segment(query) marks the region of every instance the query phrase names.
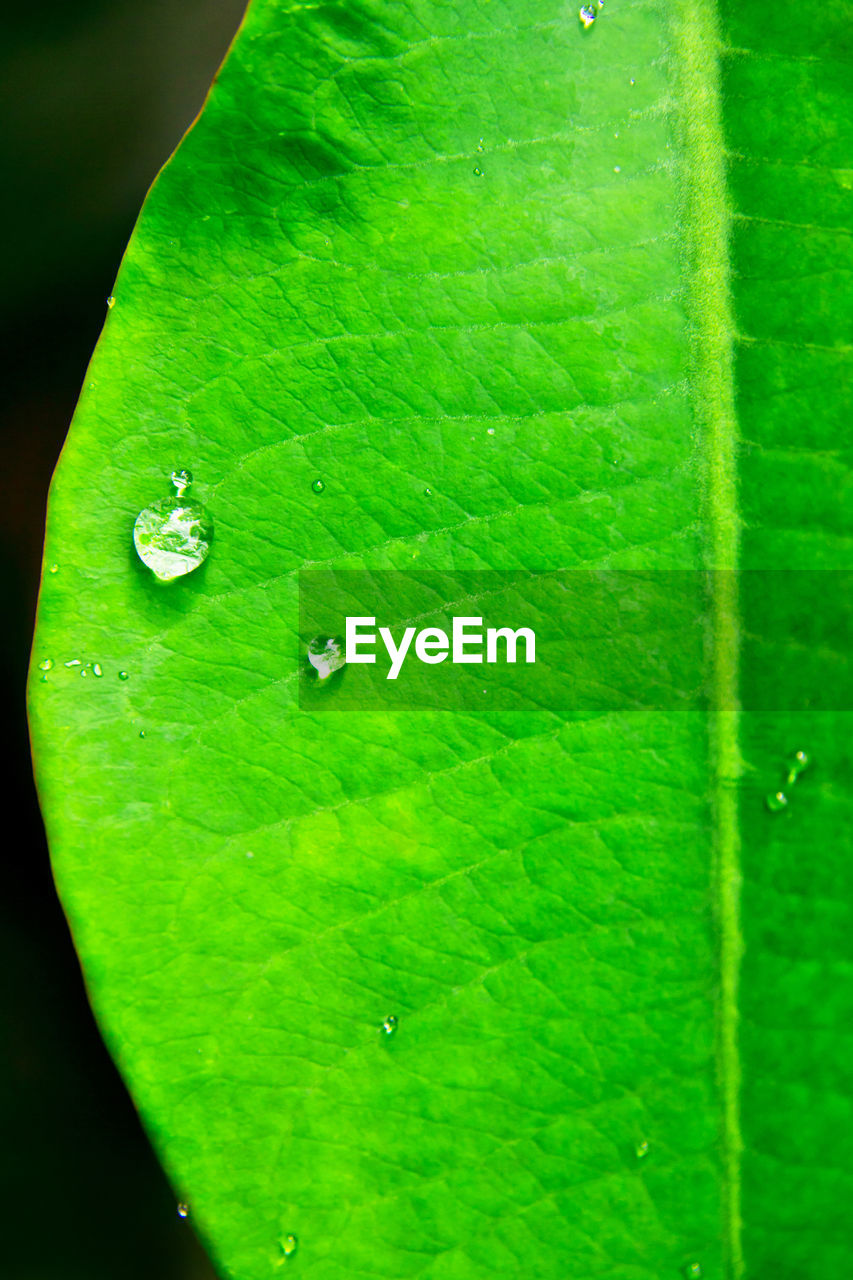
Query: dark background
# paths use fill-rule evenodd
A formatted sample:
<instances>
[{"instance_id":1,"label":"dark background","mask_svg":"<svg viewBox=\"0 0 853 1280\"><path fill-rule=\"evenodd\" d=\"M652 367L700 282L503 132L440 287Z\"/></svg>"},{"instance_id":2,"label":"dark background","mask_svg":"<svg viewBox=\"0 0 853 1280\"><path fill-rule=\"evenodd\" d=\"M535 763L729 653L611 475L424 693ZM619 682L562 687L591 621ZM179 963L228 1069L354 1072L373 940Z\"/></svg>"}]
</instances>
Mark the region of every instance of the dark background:
<instances>
[{"instance_id":1,"label":"dark background","mask_svg":"<svg viewBox=\"0 0 853 1280\"><path fill-rule=\"evenodd\" d=\"M176 1216L176 1199L147 1144L135 1112L101 1042L86 1000L75 953L55 894L30 768L24 704L24 686L36 603L47 489L104 316L119 262L148 186L194 117L241 18L246 0L31 0L30 4L0 7L0 564L4 714L2 881L0 899L0 1280L213 1280L214 1273L190 1226Z\"/></svg>"}]
</instances>

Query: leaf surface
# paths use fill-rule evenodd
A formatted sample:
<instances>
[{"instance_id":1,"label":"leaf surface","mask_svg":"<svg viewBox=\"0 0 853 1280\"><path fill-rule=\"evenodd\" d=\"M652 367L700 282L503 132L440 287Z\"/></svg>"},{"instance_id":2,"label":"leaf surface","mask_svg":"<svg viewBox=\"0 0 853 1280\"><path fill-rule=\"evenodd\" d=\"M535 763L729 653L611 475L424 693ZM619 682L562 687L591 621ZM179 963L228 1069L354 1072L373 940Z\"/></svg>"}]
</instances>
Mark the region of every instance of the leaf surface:
<instances>
[{"instance_id":1,"label":"leaf surface","mask_svg":"<svg viewBox=\"0 0 853 1280\"><path fill-rule=\"evenodd\" d=\"M609 2L588 32L562 3L524 1L309 4L256 0L199 121L154 186L120 271L112 307L52 489L30 700L36 768L57 878L101 1024L173 1179L228 1277L265 1280L284 1269L317 1280L376 1277L657 1280L698 1264L704 1276L807 1277L841 1272L851 1244L838 1209L851 1191L843 1033L849 1025L849 744L847 618L822 611L850 564L850 450L841 403L850 363L850 5L827 5L808 23L800 8ZM708 638L692 673L710 689L710 716L667 706L564 715L555 670L512 713L421 705L347 713L300 697L306 667L297 588L299 571L674 573L711 569ZM186 466L217 527L209 560L186 580L157 585L132 551L132 523ZM647 643L664 668L678 648L682 601L672 592ZM787 754L802 746L813 759L780 815L765 809ZM766 697L768 663L780 689L806 688L798 704Z\"/></svg>"}]
</instances>

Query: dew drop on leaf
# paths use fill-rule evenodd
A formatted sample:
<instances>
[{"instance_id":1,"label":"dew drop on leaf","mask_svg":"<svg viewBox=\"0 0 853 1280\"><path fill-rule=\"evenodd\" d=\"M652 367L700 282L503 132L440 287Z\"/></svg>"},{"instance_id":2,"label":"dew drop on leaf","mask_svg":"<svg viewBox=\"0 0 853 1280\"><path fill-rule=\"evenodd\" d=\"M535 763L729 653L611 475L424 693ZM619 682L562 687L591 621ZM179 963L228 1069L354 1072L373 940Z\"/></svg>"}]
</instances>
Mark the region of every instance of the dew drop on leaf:
<instances>
[{"instance_id":1,"label":"dew drop on leaf","mask_svg":"<svg viewBox=\"0 0 853 1280\"><path fill-rule=\"evenodd\" d=\"M182 497L186 491L193 484L193 477L191 472L186 469L180 469L172 472L170 476L170 481L175 490L177 497Z\"/></svg>"},{"instance_id":2,"label":"dew drop on leaf","mask_svg":"<svg viewBox=\"0 0 853 1280\"><path fill-rule=\"evenodd\" d=\"M480 138L476 148L478 153L483 153L485 149L484 143L484 139Z\"/></svg>"},{"instance_id":3,"label":"dew drop on leaf","mask_svg":"<svg viewBox=\"0 0 853 1280\"><path fill-rule=\"evenodd\" d=\"M703 1274L701 1266L698 1262L691 1262L682 1270L686 1280L701 1280Z\"/></svg>"},{"instance_id":4,"label":"dew drop on leaf","mask_svg":"<svg viewBox=\"0 0 853 1280\"><path fill-rule=\"evenodd\" d=\"M324 492L326 486L323 480L317 477L311 484L312 491L316 494Z\"/></svg>"},{"instance_id":5,"label":"dew drop on leaf","mask_svg":"<svg viewBox=\"0 0 853 1280\"><path fill-rule=\"evenodd\" d=\"M307 650L308 661L316 671L320 680L326 679L335 672L341 669L346 663L345 651L340 639L333 637L315 637L309 644Z\"/></svg>"},{"instance_id":6,"label":"dew drop on leaf","mask_svg":"<svg viewBox=\"0 0 853 1280\"><path fill-rule=\"evenodd\" d=\"M158 580L168 582L191 573L205 561L209 553L213 535L213 519L204 507L182 496L193 480L191 474L185 470L172 472L171 481L176 491L175 496L162 499L145 508L136 518L133 531L134 546L140 558Z\"/></svg>"},{"instance_id":7,"label":"dew drop on leaf","mask_svg":"<svg viewBox=\"0 0 853 1280\"><path fill-rule=\"evenodd\" d=\"M64 663L65 668L71 668L76 667L81 665L81 661L78 659L73 659Z\"/></svg>"},{"instance_id":8,"label":"dew drop on leaf","mask_svg":"<svg viewBox=\"0 0 853 1280\"><path fill-rule=\"evenodd\" d=\"M398 1021L397 1016L393 1014L389 1014L384 1018L382 1025L382 1029L385 1034L389 1036L393 1035L397 1031Z\"/></svg>"},{"instance_id":9,"label":"dew drop on leaf","mask_svg":"<svg viewBox=\"0 0 853 1280\"><path fill-rule=\"evenodd\" d=\"M111 310L114 307L116 300L114 296L110 295L106 301L107 308Z\"/></svg>"},{"instance_id":10,"label":"dew drop on leaf","mask_svg":"<svg viewBox=\"0 0 853 1280\"><path fill-rule=\"evenodd\" d=\"M589 29L595 22L597 15L596 10L590 5L583 5L579 11L579 19L585 29Z\"/></svg>"},{"instance_id":11,"label":"dew drop on leaf","mask_svg":"<svg viewBox=\"0 0 853 1280\"><path fill-rule=\"evenodd\" d=\"M146 737L146 733L144 729L139 730L139 736L142 740Z\"/></svg>"},{"instance_id":12,"label":"dew drop on leaf","mask_svg":"<svg viewBox=\"0 0 853 1280\"><path fill-rule=\"evenodd\" d=\"M43 671L48 671L52 669L54 665L53 659L45 658L39 665L39 669Z\"/></svg>"},{"instance_id":13,"label":"dew drop on leaf","mask_svg":"<svg viewBox=\"0 0 853 1280\"><path fill-rule=\"evenodd\" d=\"M786 795L781 791L777 791L768 794L765 798L766 806L770 812L779 812L787 808L788 802Z\"/></svg>"},{"instance_id":14,"label":"dew drop on leaf","mask_svg":"<svg viewBox=\"0 0 853 1280\"><path fill-rule=\"evenodd\" d=\"M189 1215L189 1206L183 1202L177 1204L177 1216L181 1219L187 1219Z\"/></svg>"},{"instance_id":15,"label":"dew drop on leaf","mask_svg":"<svg viewBox=\"0 0 853 1280\"><path fill-rule=\"evenodd\" d=\"M424 490L424 497L432 497L433 493L432 489L427 486Z\"/></svg>"},{"instance_id":16,"label":"dew drop on leaf","mask_svg":"<svg viewBox=\"0 0 853 1280\"><path fill-rule=\"evenodd\" d=\"M56 574L59 570L59 566L57 563L53 563L49 568L49 572L52 574Z\"/></svg>"},{"instance_id":17,"label":"dew drop on leaf","mask_svg":"<svg viewBox=\"0 0 853 1280\"><path fill-rule=\"evenodd\" d=\"M296 1236L292 1234L287 1234L280 1242L282 1252L285 1258L289 1258L293 1256L297 1250L298 1246L298 1242Z\"/></svg>"},{"instance_id":18,"label":"dew drop on leaf","mask_svg":"<svg viewBox=\"0 0 853 1280\"><path fill-rule=\"evenodd\" d=\"M120 680L125 681L129 678L129 673L123 670L118 672L118 677Z\"/></svg>"},{"instance_id":19,"label":"dew drop on leaf","mask_svg":"<svg viewBox=\"0 0 853 1280\"><path fill-rule=\"evenodd\" d=\"M645 1159L649 1152L649 1143L646 1139L637 1143L635 1150L636 1157L639 1161Z\"/></svg>"},{"instance_id":20,"label":"dew drop on leaf","mask_svg":"<svg viewBox=\"0 0 853 1280\"><path fill-rule=\"evenodd\" d=\"M99 678L103 676L103 671L99 663L93 663L92 666L92 671L94 676Z\"/></svg>"},{"instance_id":21,"label":"dew drop on leaf","mask_svg":"<svg viewBox=\"0 0 853 1280\"><path fill-rule=\"evenodd\" d=\"M473 174L476 176L483 176L483 171L478 167L473 168Z\"/></svg>"},{"instance_id":22,"label":"dew drop on leaf","mask_svg":"<svg viewBox=\"0 0 853 1280\"><path fill-rule=\"evenodd\" d=\"M789 786L794 784L797 780L800 774L806 770L811 764L811 760L808 754L802 750L798 750L791 755L785 762L786 774L786 781Z\"/></svg>"}]
</instances>

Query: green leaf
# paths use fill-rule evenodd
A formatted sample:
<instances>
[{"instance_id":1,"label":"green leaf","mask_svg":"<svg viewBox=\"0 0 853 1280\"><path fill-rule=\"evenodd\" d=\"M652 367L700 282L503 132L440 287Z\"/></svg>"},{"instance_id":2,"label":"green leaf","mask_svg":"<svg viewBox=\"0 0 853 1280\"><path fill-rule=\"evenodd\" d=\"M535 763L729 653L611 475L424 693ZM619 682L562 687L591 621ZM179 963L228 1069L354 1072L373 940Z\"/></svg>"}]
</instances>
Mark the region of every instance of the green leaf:
<instances>
[{"instance_id":1,"label":"green leaf","mask_svg":"<svg viewBox=\"0 0 853 1280\"><path fill-rule=\"evenodd\" d=\"M554 0L361 0L313 5L256 0L201 117L155 185L121 269L111 310L52 489L30 699L37 777L57 875L99 1020L175 1184L227 1276L452 1280L655 1280L687 1274L784 1279L843 1274L852 1243L841 1210L853 1191L844 1035L849 1035L851 747L849 685L850 452L844 391L850 376L851 7L608 1L589 30ZM307 669L296 585L300 570L429 572L649 571L664 593L647 647L653 667L708 686L710 715L666 703L565 711L555 666L509 710L422 705L321 706L299 693ZM133 524L186 466L217 530L205 565L171 584L157 583L133 551ZM698 590L711 568L705 651L688 647L674 569ZM813 758L777 814L765 806L797 748ZM595 645L578 668L582 692L596 684Z\"/></svg>"}]
</instances>

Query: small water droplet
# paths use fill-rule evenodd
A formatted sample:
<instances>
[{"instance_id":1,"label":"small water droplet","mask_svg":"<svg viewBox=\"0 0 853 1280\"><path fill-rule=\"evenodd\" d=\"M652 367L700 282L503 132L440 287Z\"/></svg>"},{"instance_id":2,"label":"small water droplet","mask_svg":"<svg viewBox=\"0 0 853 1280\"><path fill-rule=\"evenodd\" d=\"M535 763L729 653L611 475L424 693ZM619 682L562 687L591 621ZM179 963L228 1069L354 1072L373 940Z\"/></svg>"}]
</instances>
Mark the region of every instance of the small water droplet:
<instances>
[{"instance_id":1,"label":"small water droplet","mask_svg":"<svg viewBox=\"0 0 853 1280\"><path fill-rule=\"evenodd\" d=\"M789 786L794 784L797 780L800 774L804 772L811 764L811 760L808 754L802 750L798 750L791 755L785 762L786 772L786 781Z\"/></svg>"},{"instance_id":2,"label":"small water droplet","mask_svg":"<svg viewBox=\"0 0 853 1280\"><path fill-rule=\"evenodd\" d=\"M49 572L52 574L56 574L59 570L59 566L57 563L53 563L49 568Z\"/></svg>"},{"instance_id":3,"label":"small water droplet","mask_svg":"<svg viewBox=\"0 0 853 1280\"><path fill-rule=\"evenodd\" d=\"M143 728L139 732L139 738L144 739L146 736L146 732Z\"/></svg>"},{"instance_id":4,"label":"small water droplet","mask_svg":"<svg viewBox=\"0 0 853 1280\"><path fill-rule=\"evenodd\" d=\"M177 497L182 497L193 482L193 475L189 470L185 469L173 470L170 476L170 482L174 488Z\"/></svg>"},{"instance_id":5,"label":"small water droplet","mask_svg":"<svg viewBox=\"0 0 853 1280\"><path fill-rule=\"evenodd\" d=\"M181 1219L187 1219L189 1215L189 1205L183 1202L177 1204L177 1216Z\"/></svg>"},{"instance_id":6,"label":"small water droplet","mask_svg":"<svg viewBox=\"0 0 853 1280\"><path fill-rule=\"evenodd\" d=\"M129 673L123 670L118 672L118 677L120 680L125 681L129 678Z\"/></svg>"},{"instance_id":7,"label":"small water droplet","mask_svg":"<svg viewBox=\"0 0 853 1280\"><path fill-rule=\"evenodd\" d=\"M311 488L314 493L317 494L323 493L326 487L325 483L321 478L317 478L312 481Z\"/></svg>"},{"instance_id":8,"label":"small water droplet","mask_svg":"<svg viewBox=\"0 0 853 1280\"><path fill-rule=\"evenodd\" d=\"M114 296L110 295L106 301L107 308L111 310L114 307L116 300Z\"/></svg>"},{"instance_id":9,"label":"small water droplet","mask_svg":"<svg viewBox=\"0 0 853 1280\"><path fill-rule=\"evenodd\" d=\"M433 490L427 486L424 490L424 497L433 497Z\"/></svg>"},{"instance_id":10,"label":"small water droplet","mask_svg":"<svg viewBox=\"0 0 853 1280\"><path fill-rule=\"evenodd\" d=\"M484 140L483 138L480 138L476 148L478 153L483 153L485 149Z\"/></svg>"},{"instance_id":11,"label":"small water droplet","mask_svg":"<svg viewBox=\"0 0 853 1280\"><path fill-rule=\"evenodd\" d=\"M487 434L491 436L495 435L495 428L488 428L487 430Z\"/></svg>"},{"instance_id":12,"label":"small water droplet","mask_svg":"<svg viewBox=\"0 0 853 1280\"><path fill-rule=\"evenodd\" d=\"M320 680L326 679L335 672L341 669L346 663L345 651L342 641L335 637L315 637L307 646L307 655L310 665L316 670Z\"/></svg>"},{"instance_id":13,"label":"small water droplet","mask_svg":"<svg viewBox=\"0 0 853 1280\"><path fill-rule=\"evenodd\" d=\"M579 19L585 29L591 28L596 20L597 14L591 5L583 5L579 11Z\"/></svg>"},{"instance_id":14,"label":"small water droplet","mask_svg":"<svg viewBox=\"0 0 853 1280\"><path fill-rule=\"evenodd\" d=\"M649 1152L649 1143L647 1140L643 1140L638 1142L635 1148L636 1159L641 1160L645 1159Z\"/></svg>"},{"instance_id":15,"label":"small water droplet","mask_svg":"<svg viewBox=\"0 0 853 1280\"><path fill-rule=\"evenodd\" d=\"M389 1036L393 1035L397 1031L398 1021L397 1015L389 1014L384 1018L382 1025L382 1029L385 1034Z\"/></svg>"},{"instance_id":16,"label":"small water droplet","mask_svg":"<svg viewBox=\"0 0 853 1280\"><path fill-rule=\"evenodd\" d=\"M691 1262L684 1267L683 1272L686 1280L701 1280L703 1274L701 1266L698 1262Z\"/></svg>"},{"instance_id":17,"label":"small water droplet","mask_svg":"<svg viewBox=\"0 0 853 1280\"><path fill-rule=\"evenodd\" d=\"M88 663L87 666L83 666L80 672L80 677L86 678L88 674Z\"/></svg>"},{"instance_id":18,"label":"small water droplet","mask_svg":"<svg viewBox=\"0 0 853 1280\"><path fill-rule=\"evenodd\" d=\"M483 172L481 168L475 167L473 171L474 176L483 176Z\"/></svg>"},{"instance_id":19,"label":"small water droplet","mask_svg":"<svg viewBox=\"0 0 853 1280\"><path fill-rule=\"evenodd\" d=\"M769 794L765 798L766 807L772 812L778 812L784 810L788 804L787 796L781 791L777 791Z\"/></svg>"},{"instance_id":20,"label":"small water droplet","mask_svg":"<svg viewBox=\"0 0 853 1280\"><path fill-rule=\"evenodd\" d=\"M94 676L98 678L103 677L103 671L99 663L93 663L92 666L92 671Z\"/></svg>"},{"instance_id":21,"label":"small water droplet","mask_svg":"<svg viewBox=\"0 0 853 1280\"><path fill-rule=\"evenodd\" d=\"M295 1235L289 1234L281 1239L280 1243L282 1252L285 1258L289 1258L293 1256L297 1250L298 1246L298 1241Z\"/></svg>"},{"instance_id":22,"label":"small water droplet","mask_svg":"<svg viewBox=\"0 0 853 1280\"><path fill-rule=\"evenodd\" d=\"M250 851L247 851L246 856L246 858L250 860L254 858L254 852Z\"/></svg>"},{"instance_id":23,"label":"small water droplet","mask_svg":"<svg viewBox=\"0 0 853 1280\"><path fill-rule=\"evenodd\" d=\"M631 78L629 81L629 85L633 87L636 83L635 79Z\"/></svg>"},{"instance_id":24,"label":"small water droplet","mask_svg":"<svg viewBox=\"0 0 853 1280\"><path fill-rule=\"evenodd\" d=\"M621 167L617 165L613 167L613 172L617 174L621 173Z\"/></svg>"},{"instance_id":25,"label":"small water droplet","mask_svg":"<svg viewBox=\"0 0 853 1280\"><path fill-rule=\"evenodd\" d=\"M45 658L39 665L39 669L43 671L48 671L52 669L54 665L53 660L49 658Z\"/></svg>"},{"instance_id":26,"label":"small water droplet","mask_svg":"<svg viewBox=\"0 0 853 1280\"><path fill-rule=\"evenodd\" d=\"M214 522L208 511L202 506L181 496L192 481L192 475L186 470L172 473L170 479L176 490L175 496L162 499L145 508L137 517L133 529L134 546L140 558L158 580L167 582L191 573L205 561L209 553L214 531Z\"/></svg>"},{"instance_id":27,"label":"small water droplet","mask_svg":"<svg viewBox=\"0 0 853 1280\"><path fill-rule=\"evenodd\" d=\"M69 668L75 667L81 665L81 661L78 659L73 659L64 663L65 668Z\"/></svg>"}]
</instances>

